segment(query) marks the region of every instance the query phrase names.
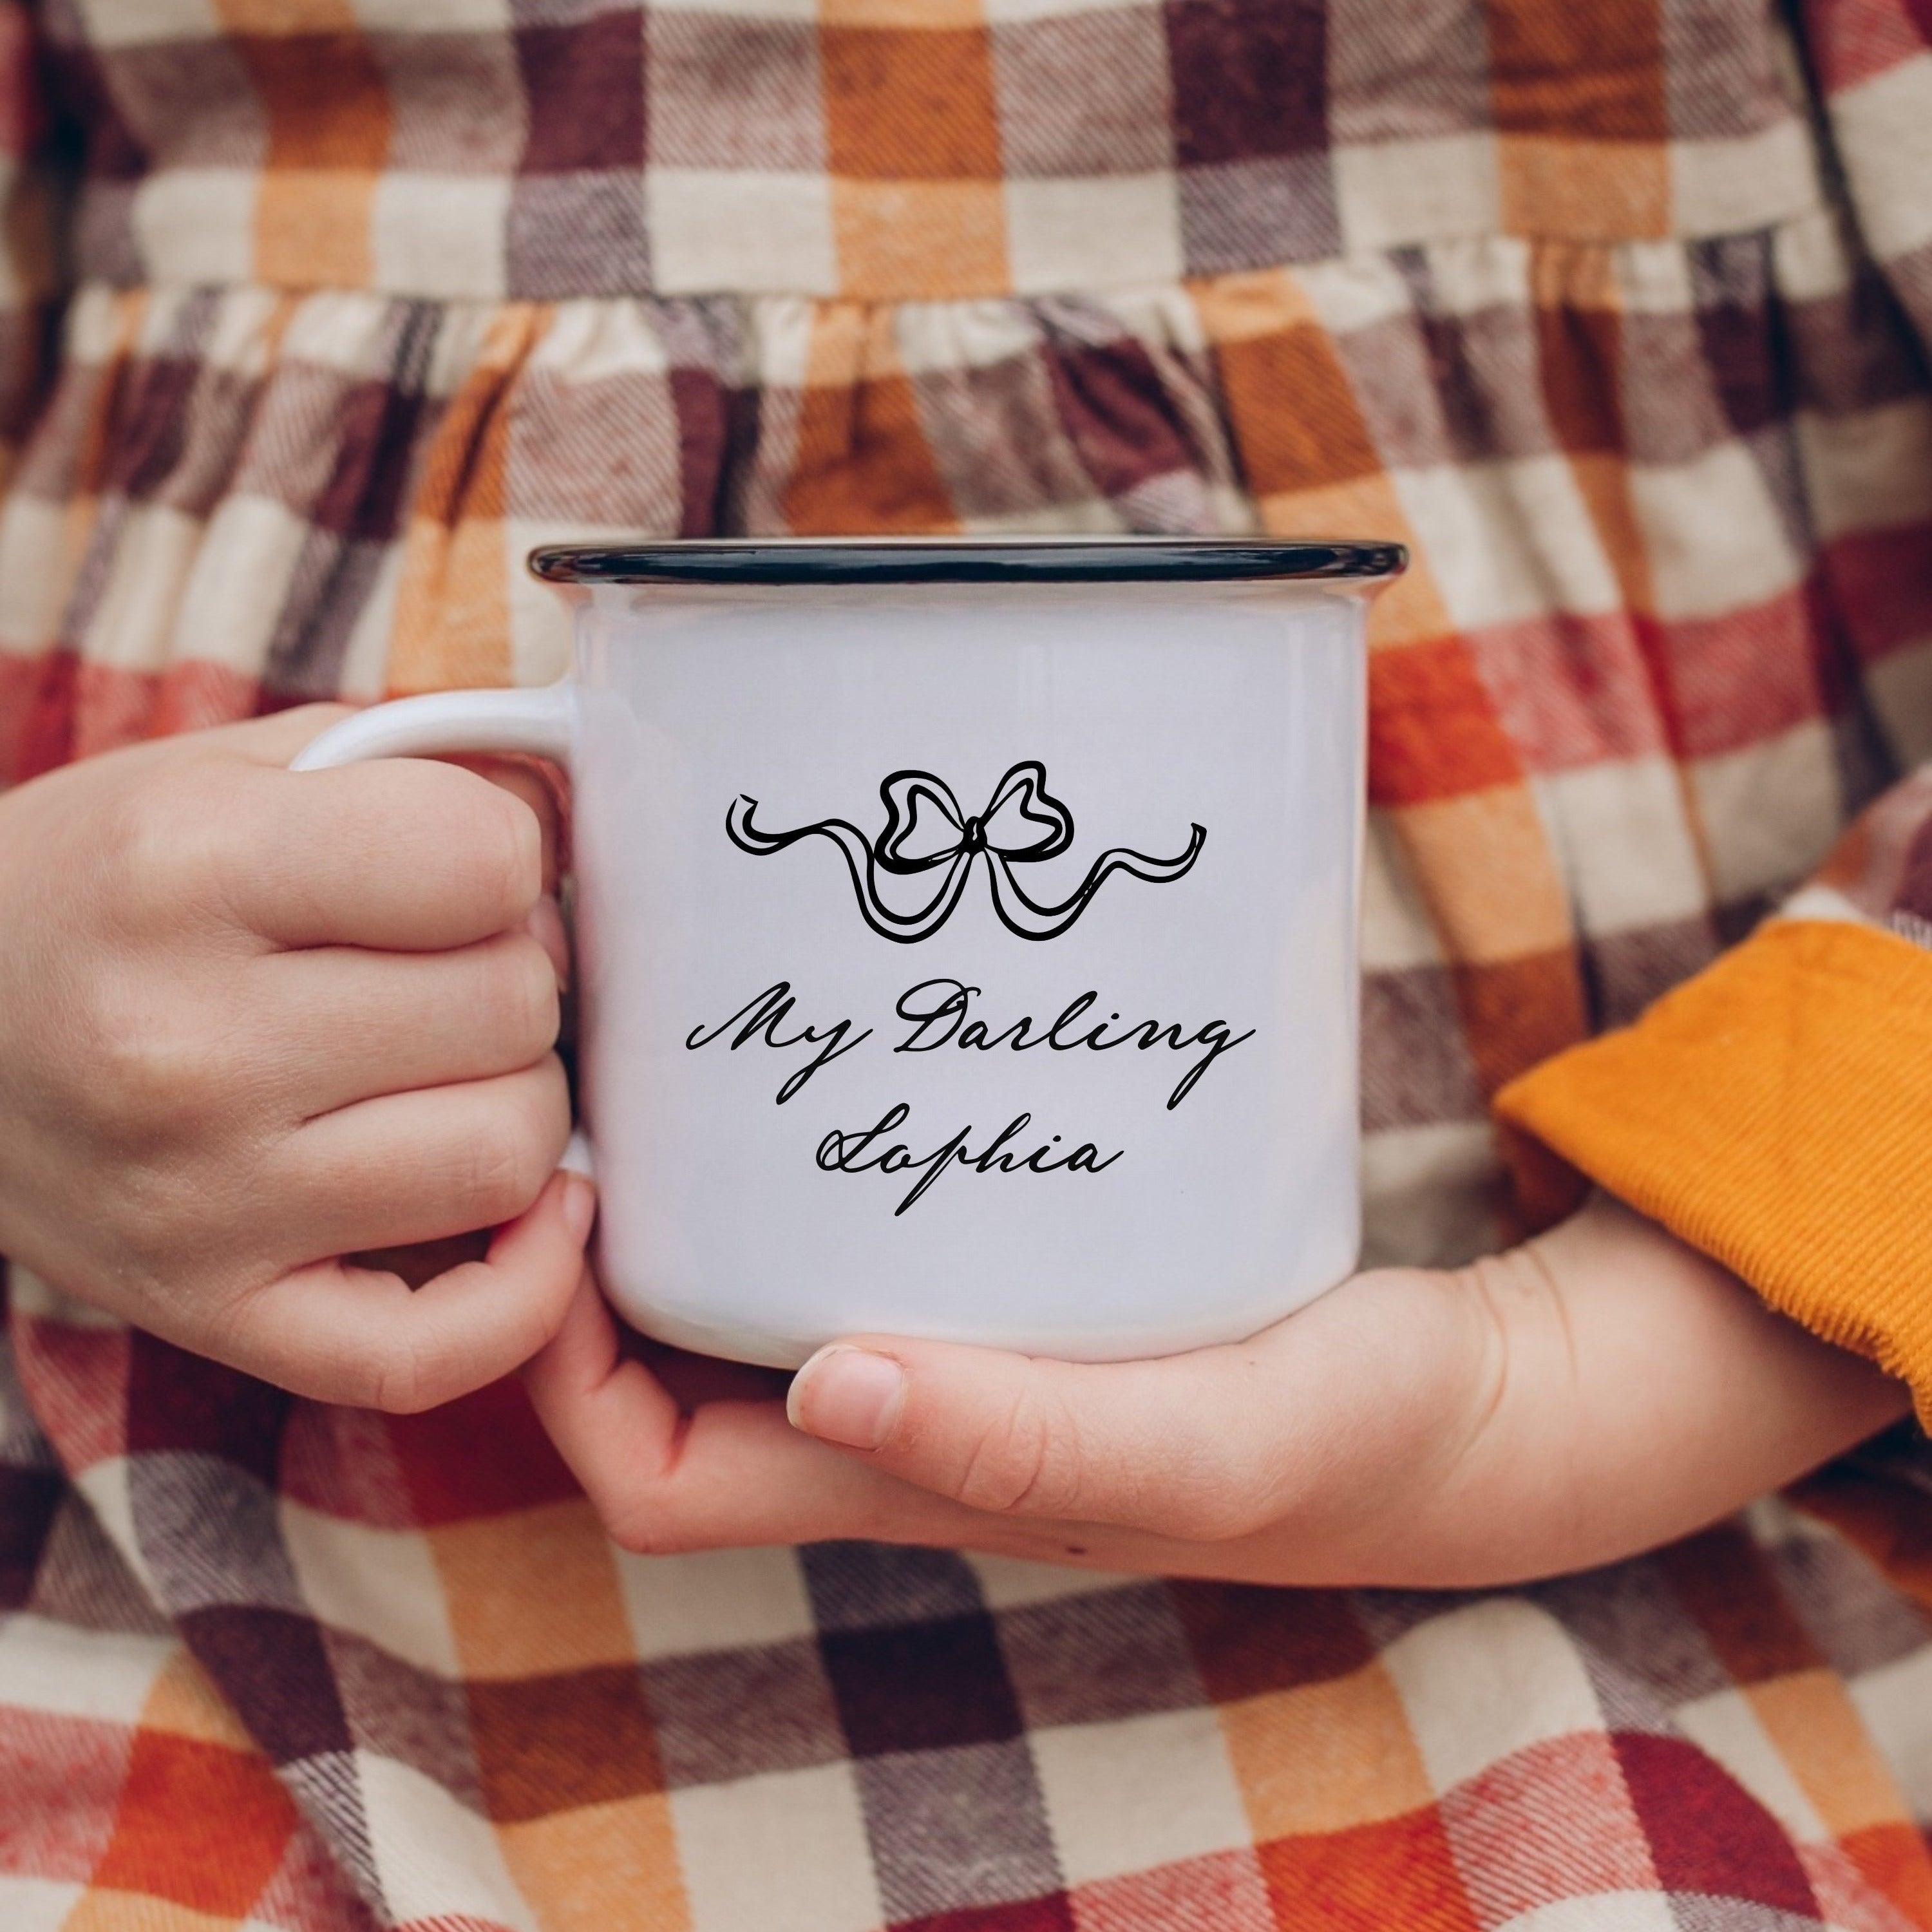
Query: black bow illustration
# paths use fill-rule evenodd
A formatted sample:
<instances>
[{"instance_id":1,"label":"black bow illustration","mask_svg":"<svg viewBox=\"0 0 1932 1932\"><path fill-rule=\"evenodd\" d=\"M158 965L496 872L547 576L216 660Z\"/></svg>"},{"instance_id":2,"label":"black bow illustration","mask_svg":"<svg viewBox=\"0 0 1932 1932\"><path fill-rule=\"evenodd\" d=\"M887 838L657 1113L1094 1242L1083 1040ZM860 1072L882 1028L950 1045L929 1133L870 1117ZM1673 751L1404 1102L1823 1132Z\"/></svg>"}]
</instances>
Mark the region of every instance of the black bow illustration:
<instances>
[{"instance_id":1,"label":"black bow illustration","mask_svg":"<svg viewBox=\"0 0 1932 1932\"><path fill-rule=\"evenodd\" d=\"M1072 843L1075 825L1067 808L1046 790L1043 764L1028 760L1013 764L1001 778L983 811L968 816L946 783L929 772L904 770L890 775L879 788L888 820L877 838L870 842L850 822L833 818L780 833L763 832L752 822L758 801L741 794L728 809L727 831L733 842L746 852L767 856L812 836L831 838L844 855L862 914L872 930L898 943L916 943L940 928L958 904L977 856L985 855L995 912L1009 930L1029 940L1051 940L1072 927L1109 874L1120 870L1151 883L1171 883L1189 872L1204 845L1205 828L1195 823L1186 851L1172 860L1155 860L1124 848L1111 848L1096 858L1073 895L1056 904L1040 904L1026 892L1012 868L1057 856ZM896 913L879 896L878 874L905 876L942 869L937 890L926 906L909 914Z\"/></svg>"}]
</instances>

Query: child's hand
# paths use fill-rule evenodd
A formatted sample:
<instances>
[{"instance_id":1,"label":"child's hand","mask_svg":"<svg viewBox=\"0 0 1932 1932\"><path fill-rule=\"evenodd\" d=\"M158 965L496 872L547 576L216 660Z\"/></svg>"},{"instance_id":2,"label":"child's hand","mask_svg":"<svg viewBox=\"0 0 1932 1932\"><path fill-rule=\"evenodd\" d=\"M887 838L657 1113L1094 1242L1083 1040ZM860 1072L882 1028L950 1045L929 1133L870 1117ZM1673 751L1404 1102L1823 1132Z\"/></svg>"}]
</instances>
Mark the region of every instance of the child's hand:
<instances>
[{"instance_id":1,"label":"child's hand","mask_svg":"<svg viewBox=\"0 0 1932 1932\"><path fill-rule=\"evenodd\" d=\"M446 1400L511 1370L553 1334L578 1280L592 1202L587 1183L552 1178L569 1129L566 1082L556 1055L560 937L542 943L542 837L530 806L466 770L406 760L296 776L281 767L339 712L317 708L100 756L0 795L0 1250L62 1288L179 1344L309 1395L338 1402L411 1410ZM412 1294L398 1276L337 1258L502 1224L486 1259L454 1267Z\"/></svg>"},{"instance_id":2,"label":"child's hand","mask_svg":"<svg viewBox=\"0 0 1932 1932\"><path fill-rule=\"evenodd\" d=\"M1145 1363L1082 1367L956 1346L868 1337L819 1354L794 1381L789 1402L713 1400L688 1416L640 1360L626 1357L610 1316L586 1281L560 1334L526 1372L543 1420L620 1543L646 1551L850 1538L966 1546L1108 1568L1286 1583L1478 1586L1560 1573L1658 1546L1795 1478L1906 1412L1904 1388L1774 1315L1722 1269L1622 1207L1603 1200L1528 1246L1454 1274L1393 1269L1360 1276L1246 1343Z\"/></svg>"}]
</instances>

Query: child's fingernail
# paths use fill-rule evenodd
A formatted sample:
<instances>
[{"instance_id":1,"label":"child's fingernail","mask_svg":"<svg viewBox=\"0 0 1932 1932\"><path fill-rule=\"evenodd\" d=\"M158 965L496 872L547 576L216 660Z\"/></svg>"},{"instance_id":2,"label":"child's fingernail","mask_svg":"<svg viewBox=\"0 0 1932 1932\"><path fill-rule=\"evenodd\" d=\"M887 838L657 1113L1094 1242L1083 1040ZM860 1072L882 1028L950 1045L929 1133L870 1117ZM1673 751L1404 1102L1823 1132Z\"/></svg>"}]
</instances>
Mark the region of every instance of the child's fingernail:
<instances>
[{"instance_id":1,"label":"child's fingernail","mask_svg":"<svg viewBox=\"0 0 1932 1932\"><path fill-rule=\"evenodd\" d=\"M566 1224L574 1242L580 1246L587 1238L596 1212L596 1196L594 1185L580 1175L567 1174L565 1177L562 1210Z\"/></svg>"},{"instance_id":2,"label":"child's fingernail","mask_svg":"<svg viewBox=\"0 0 1932 1932\"><path fill-rule=\"evenodd\" d=\"M889 1358L844 1345L835 1344L818 1352L798 1371L790 1388L787 1405L788 1418L795 1428L829 1442L866 1450L878 1448L890 1432L903 1400L905 1374L899 1364Z\"/></svg>"},{"instance_id":3,"label":"child's fingernail","mask_svg":"<svg viewBox=\"0 0 1932 1932\"><path fill-rule=\"evenodd\" d=\"M543 946L550 958L560 992L568 990L570 975L570 950L568 931L562 917L560 902L554 895L544 895L537 903L525 920L525 929Z\"/></svg>"}]
</instances>

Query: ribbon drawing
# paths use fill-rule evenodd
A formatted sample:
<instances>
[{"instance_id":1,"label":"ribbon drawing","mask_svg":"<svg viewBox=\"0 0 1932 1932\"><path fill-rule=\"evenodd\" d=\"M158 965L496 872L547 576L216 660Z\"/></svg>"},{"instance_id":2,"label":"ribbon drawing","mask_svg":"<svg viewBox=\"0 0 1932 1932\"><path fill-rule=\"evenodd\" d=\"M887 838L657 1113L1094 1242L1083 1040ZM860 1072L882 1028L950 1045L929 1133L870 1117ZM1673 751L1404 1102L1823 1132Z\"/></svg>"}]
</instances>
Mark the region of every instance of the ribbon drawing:
<instances>
[{"instance_id":1,"label":"ribbon drawing","mask_svg":"<svg viewBox=\"0 0 1932 1932\"><path fill-rule=\"evenodd\" d=\"M753 821L758 801L742 794L728 809L727 832L734 844L748 853L765 856L813 836L830 839L843 854L864 920L876 934L903 944L922 940L943 926L959 902L976 862L984 855L995 913L1008 930L1028 940L1052 940L1074 925L1108 876L1118 871L1156 884L1178 880L1192 868L1204 844L1205 828L1194 823L1187 848L1174 860L1156 860L1124 848L1110 848L1095 860L1073 894L1056 904L1044 904L1029 896L1013 868L1052 859L1071 846L1075 825L1067 807L1046 790L1043 764L1028 760L1013 764L1001 778L983 811L968 815L948 784L930 772L905 770L891 773L879 787L888 818L884 830L872 841L849 821L832 818L778 833L760 830ZM936 872L940 875L930 899L916 910L898 913L880 894L880 874L902 878Z\"/></svg>"}]
</instances>

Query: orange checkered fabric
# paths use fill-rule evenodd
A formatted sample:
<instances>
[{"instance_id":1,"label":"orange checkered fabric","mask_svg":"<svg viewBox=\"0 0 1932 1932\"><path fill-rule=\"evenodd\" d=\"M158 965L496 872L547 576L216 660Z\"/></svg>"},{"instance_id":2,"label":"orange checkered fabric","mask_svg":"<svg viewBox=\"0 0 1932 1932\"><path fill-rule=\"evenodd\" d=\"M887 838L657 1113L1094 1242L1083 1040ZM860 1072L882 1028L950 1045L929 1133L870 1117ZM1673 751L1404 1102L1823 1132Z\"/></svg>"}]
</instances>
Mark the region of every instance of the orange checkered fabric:
<instances>
[{"instance_id":1,"label":"orange checkered fabric","mask_svg":"<svg viewBox=\"0 0 1932 1932\"><path fill-rule=\"evenodd\" d=\"M1518 1076L1555 1078L1736 943L1932 742L1932 22L1914 0L0 0L0 777L301 698L548 679L562 662L566 615L520 567L538 542L718 532L1258 530L1399 538L1417 562L1376 610L1371 674L1364 1144L1372 1258L1457 1261L1515 1230L1490 1102ZM948 1553L840 1546L646 1560L613 1549L510 1387L406 1421L301 1403L104 1320L16 1268L0 1378L0 1924L11 1928L1021 1932L1412 1926L1434 1932L1932 1926L1932 1617L1924 1438L1909 1428L1700 1539L1594 1576L1477 1596L1288 1592L1112 1579ZM1926 903L1893 892L1867 943L1908 957ZM1616 1151L1540 1114L1529 1122L1587 1168Z\"/></svg>"}]
</instances>

